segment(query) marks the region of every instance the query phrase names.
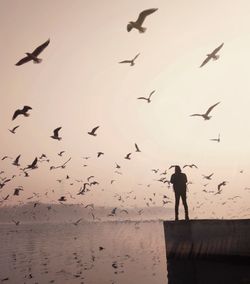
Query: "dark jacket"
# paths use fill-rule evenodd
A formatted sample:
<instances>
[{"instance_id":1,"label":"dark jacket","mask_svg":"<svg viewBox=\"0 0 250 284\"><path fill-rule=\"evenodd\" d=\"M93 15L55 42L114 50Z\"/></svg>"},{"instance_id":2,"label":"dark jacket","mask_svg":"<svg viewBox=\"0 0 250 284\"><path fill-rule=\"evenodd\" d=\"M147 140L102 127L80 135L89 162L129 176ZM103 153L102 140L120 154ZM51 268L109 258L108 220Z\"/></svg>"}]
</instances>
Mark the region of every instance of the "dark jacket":
<instances>
[{"instance_id":1,"label":"dark jacket","mask_svg":"<svg viewBox=\"0 0 250 284\"><path fill-rule=\"evenodd\" d=\"M171 177L170 181L173 185L174 190L177 191L181 191L186 190L187 177L186 174L182 173L174 173Z\"/></svg>"}]
</instances>

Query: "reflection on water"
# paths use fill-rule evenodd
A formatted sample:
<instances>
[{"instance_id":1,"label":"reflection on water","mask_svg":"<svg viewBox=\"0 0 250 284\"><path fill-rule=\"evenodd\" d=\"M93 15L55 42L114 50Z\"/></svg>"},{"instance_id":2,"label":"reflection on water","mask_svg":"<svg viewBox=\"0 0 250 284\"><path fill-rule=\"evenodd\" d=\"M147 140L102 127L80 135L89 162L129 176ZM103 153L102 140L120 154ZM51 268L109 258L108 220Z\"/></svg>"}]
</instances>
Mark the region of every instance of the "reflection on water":
<instances>
[{"instance_id":1,"label":"reflection on water","mask_svg":"<svg viewBox=\"0 0 250 284\"><path fill-rule=\"evenodd\" d=\"M76 283L99 284L111 283L128 284L139 283L148 284L155 283L159 284L163 283L167 283L167 276L165 246L163 227L161 222L104 222L100 223L80 223L77 227L73 224L22 224L18 226L12 225L1 225L0 228L0 281L6 278L6 283Z\"/></svg>"}]
</instances>

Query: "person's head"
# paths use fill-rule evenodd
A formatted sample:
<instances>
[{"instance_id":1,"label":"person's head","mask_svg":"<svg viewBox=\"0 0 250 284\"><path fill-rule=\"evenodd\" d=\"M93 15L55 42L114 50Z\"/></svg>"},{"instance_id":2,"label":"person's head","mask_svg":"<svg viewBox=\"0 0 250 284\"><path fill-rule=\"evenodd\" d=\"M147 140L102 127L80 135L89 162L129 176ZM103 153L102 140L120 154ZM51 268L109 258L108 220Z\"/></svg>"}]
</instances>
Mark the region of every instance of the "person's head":
<instances>
[{"instance_id":1,"label":"person's head","mask_svg":"<svg viewBox=\"0 0 250 284\"><path fill-rule=\"evenodd\" d=\"M175 173L178 173L176 174L181 173L181 169L180 166L176 165L175 168Z\"/></svg>"}]
</instances>

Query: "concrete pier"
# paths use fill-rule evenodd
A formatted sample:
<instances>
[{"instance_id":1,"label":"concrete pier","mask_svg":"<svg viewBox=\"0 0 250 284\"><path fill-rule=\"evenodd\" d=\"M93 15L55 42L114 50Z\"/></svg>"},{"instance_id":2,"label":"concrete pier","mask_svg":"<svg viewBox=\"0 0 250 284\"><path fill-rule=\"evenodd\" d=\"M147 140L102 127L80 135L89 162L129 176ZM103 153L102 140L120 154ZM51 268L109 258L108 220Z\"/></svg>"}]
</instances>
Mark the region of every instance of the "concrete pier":
<instances>
[{"instance_id":1,"label":"concrete pier","mask_svg":"<svg viewBox=\"0 0 250 284\"><path fill-rule=\"evenodd\" d=\"M238 284L250 284L250 220L193 220L189 221L164 221L164 229L166 245L166 253L168 268L168 284L186 284L190 283L195 284L217 283Z\"/></svg>"}]
</instances>

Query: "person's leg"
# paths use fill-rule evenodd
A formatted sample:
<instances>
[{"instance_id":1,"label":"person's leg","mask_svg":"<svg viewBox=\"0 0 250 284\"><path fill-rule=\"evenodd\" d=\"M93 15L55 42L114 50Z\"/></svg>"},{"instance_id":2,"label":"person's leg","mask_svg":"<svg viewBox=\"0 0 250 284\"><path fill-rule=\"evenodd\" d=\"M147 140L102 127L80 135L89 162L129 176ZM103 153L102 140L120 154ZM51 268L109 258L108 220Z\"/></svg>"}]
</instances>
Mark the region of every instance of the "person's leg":
<instances>
[{"instance_id":1,"label":"person's leg","mask_svg":"<svg viewBox=\"0 0 250 284\"><path fill-rule=\"evenodd\" d=\"M179 193L175 191L175 220L178 220L178 214L179 206L180 194Z\"/></svg>"},{"instance_id":2,"label":"person's leg","mask_svg":"<svg viewBox=\"0 0 250 284\"><path fill-rule=\"evenodd\" d=\"M185 213L185 219L188 220L189 220L188 207L186 199L186 191L187 190L183 191L181 195L182 201L184 207Z\"/></svg>"}]
</instances>

